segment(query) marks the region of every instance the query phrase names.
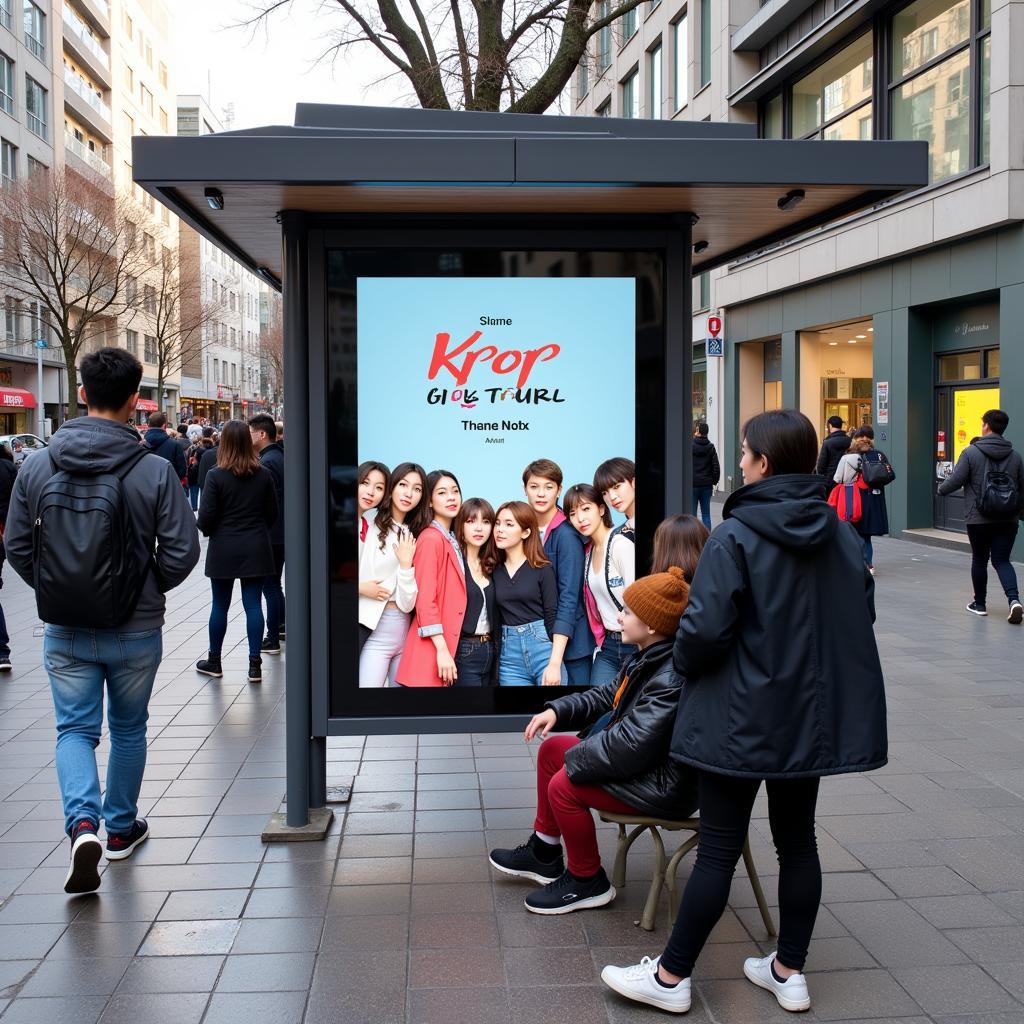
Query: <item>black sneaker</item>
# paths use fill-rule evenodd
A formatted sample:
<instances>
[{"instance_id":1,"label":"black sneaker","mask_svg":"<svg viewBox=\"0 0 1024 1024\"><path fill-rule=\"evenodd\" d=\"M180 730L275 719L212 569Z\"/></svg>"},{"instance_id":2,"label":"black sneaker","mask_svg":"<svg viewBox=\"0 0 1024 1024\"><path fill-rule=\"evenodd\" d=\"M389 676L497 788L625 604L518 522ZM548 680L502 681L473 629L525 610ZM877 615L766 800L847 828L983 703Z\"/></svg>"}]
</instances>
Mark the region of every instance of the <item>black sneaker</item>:
<instances>
[{"instance_id":1,"label":"black sneaker","mask_svg":"<svg viewBox=\"0 0 1024 1024\"><path fill-rule=\"evenodd\" d=\"M106 848L106 857L109 861L127 859L135 849L149 837L149 828L145 819L137 819L126 833L108 833Z\"/></svg>"},{"instance_id":2,"label":"black sneaker","mask_svg":"<svg viewBox=\"0 0 1024 1024\"><path fill-rule=\"evenodd\" d=\"M71 851L71 861L64 885L64 892L71 894L84 894L96 891L100 885L98 865L103 849L97 834L97 826L90 820L82 819L73 826L70 836L72 844Z\"/></svg>"},{"instance_id":3,"label":"black sneaker","mask_svg":"<svg viewBox=\"0 0 1024 1024\"><path fill-rule=\"evenodd\" d=\"M564 871L562 848L560 844L556 846L545 842L533 833L525 843L511 850L505 849L493 849L489 856L490 864L503 873L513 877L529 879L543 885L558 878Z\"/></svg>"},{"instance_id":4,"label":"black sneaker","mask_svg":"<svg viewBox=\"0 0 1024 1024\"><path fill-rule=\"evenodd\" d=\"M266 654L277 655L281 653L280 642L274 642L268 637L263 640L261 647L261 653Z\"/></svg>"},{"instance_id":5,"label":"black sneaker","mask_svg":"<svg viewBox=\"0 0 1024 1024\"><path fill-rule=\"evenodd\" d=\"M0 656L0 672L8 672L12 671L12 665L9 656Z\"/></svg>"},{"instance_id":6,"label":"black sneaker","mask_svg":"<svg viewBox=\"0 0 1024 1024\"><path fill-rule=\"evenodd\" d=\"M262 682L262 661L260 657L249 657L249 666L247 678L249 682Z\"/></svg>"},{"instance_id":7,"label":"black sneaker","mask_svg":"<svg viewBox=\"0 0 1024 1024\"><path fill-rule=\"evenodd\" d=\"M968 605L966 606L966 610L971 613L978 616L987 616L986 606L975 601L973 601Z\"/></svg>"},{"instance_id":8,"label":"black sneaker","mask_svg":"<svg viewBox=\"0 0 1024 1024\"><path fill-rule=\"evenodd\" d=\"M567 870L558 878L528 896L525 901L526 909L534 913L546 915L560 915L578 910L601 907L610 903L616 898L616 891L602 868L592 879L578 879Z\"/></svg>"},{"instance_id":9,"label":"black sneaker","mask_svg":"<svg viewBox=\"0 0 1024 1024\"><path fill-rule=\"evenodd\" d=\"M206 659L199 660L196 665L196 671L201 674L215 678L223 678L223 673L220 656L209 655Z\"/></svg>"},{"instance_id":10,"label":"black sneaker","mask_svg":"<svg viewBox=\"0 0 1024 1024\"><path fill-rule=\"evenodd\" d=\"M1010 603L1009 612L1007 619L1010 624L1020 625L1024 619L1024 607L1021 602L1015 600ZM0 669L3 664L3 659L0 659Z\"/></svg>"},{"instance_id":11,"label":"black sneaker","mask_svg":"<svg viewBox=\"0 0 1024 1024\"><path fill-rule=\"evenodd\" d=\"M279 641L286 641L286 631L285 626L283 622L279 630Z\"/></svg>"}]
</instances>

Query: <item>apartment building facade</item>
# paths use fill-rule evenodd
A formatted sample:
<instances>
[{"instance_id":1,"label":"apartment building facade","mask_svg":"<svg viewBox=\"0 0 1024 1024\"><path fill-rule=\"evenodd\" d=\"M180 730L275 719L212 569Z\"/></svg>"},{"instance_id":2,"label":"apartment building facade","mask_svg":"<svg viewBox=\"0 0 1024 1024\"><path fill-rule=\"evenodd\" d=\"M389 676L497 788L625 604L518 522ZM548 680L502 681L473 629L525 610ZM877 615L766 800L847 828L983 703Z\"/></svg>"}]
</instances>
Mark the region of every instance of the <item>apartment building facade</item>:
<instances>
[{"instance_id":1,"label":"apartment building facade","mask_svg":"<svg viewBox=\"0 0 1024 1024\"><path fill-rule=\"evenodd\" d=\"M193 304L187 315L195 319L197 306L203 306L201 343L193 346L182 367L181 411L183 415L217 422L231 418L247 417L265 409L260 340L261 322L261 280L186 225L180 223L179 240L183 260L198 261L201 293L188 300ZM177 134L190 136L212 134L224 130L221 122L203 95L178 95L176 106Z\"/></svg>"},{"instance_id":2,"label":"apartment building facade","mask_svg":"<svg viewBox=\"0 0 1024 1024\"><path fill-rule=\"evenodd\" d=\"M899 478L887 490L892 533L909 530L952 541L964 533L963 498L937 496L936 483L980 429L980 413L996 405L1010 412L1010 433L1024 443L1024 346L1013 335L1024 309L1024 76L1024 4L1009 0L712 0L661 0L643 5L598 36L573 80L572 111L586 115L726 120L754 123L764 138L818 138L823 146L861 139L924 139L930 144L931 183L925 188L796 237L738 262L716 255L713 237L694 255L694 285L694 418L706 417L723 454L723 488L736 488L740 424L755 412L783 405L800 407L823 434L827 417L839 414L850 427L871 423ZM723 357L704 359L707 312L723 316L725 341Z\"/></svg>"}]
</instances>

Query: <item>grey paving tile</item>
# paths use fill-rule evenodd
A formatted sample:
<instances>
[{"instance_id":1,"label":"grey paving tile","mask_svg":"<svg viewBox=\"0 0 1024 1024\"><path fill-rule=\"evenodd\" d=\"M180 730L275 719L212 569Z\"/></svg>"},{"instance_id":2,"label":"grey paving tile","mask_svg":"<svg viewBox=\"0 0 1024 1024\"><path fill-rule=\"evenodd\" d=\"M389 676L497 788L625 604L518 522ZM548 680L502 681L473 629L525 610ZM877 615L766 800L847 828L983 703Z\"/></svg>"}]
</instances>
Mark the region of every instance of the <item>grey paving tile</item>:
<instances>
[{"instance_id":1,"label":"grey paving tile","mask_svg":"<svg viewBox=\"0 0 1024 1024\"><path fill-rule=\"evenodd\" d=\"M900 901L878 901L867 903L835 904L829 909L879 962L890 968L940 965L962 963L967 959L962 951L906 904Z\"/></svg>"},{"instance_id":2,"label":"grey paving tile","mask_svg":"<svg viewBox=\"0 0 1024 1024\"><path fill-rule=\"evenodd\" d=\"M326 911L330 888L326 886L294 888L267 888L254 890L243 912L243 917L254 918L306 917L323 915Z\"/></svg>"},{"instance_id":3,"label":"grey paving tile","mask_svg":"<svg viewBox=\"0 0 1024 1024\"><path fill-rule=\"evenodd\" d=\"M412 878L412 860L408 857L372 857L370 858L342 858L337 865L333 878L334 884L343 885L387 884L409 882Z\"/></svg>"},{"instance_id":4,"label":"grey paving tile","mask_svg":"<svg viewBox=\"0 0 1024 1024\"><path fill-rule=\"evenodd\" d=\"M243 920L232 947L232 954L249 953L266 953L317 952L325 924L323 917L310 918L249 918Z\"/></svg>"},{"instance_id":5,"label":"grey paving tile","mask_svg":"<svg viewBox=\"0 0 1024 1024\"><path fill-rule=\"evenodd\" d=\"M187 955L180 956L138 957L128 967L118 987L118 993L135 994L164 993L200 993L212 991L225 958L221 956Z\"/></svg>"},{"instance_id":6,"label":"grey paving tile","mask_svg":"<svg viewBox=\"0 0 1024 1024\"><path fill-rule=\"evenodd\" d=\"M17 960L0 961L0 996L8 993L14 995L16 988L36 967L41 961L33 959Z\"/></svg>"},{"instance_id":7,"label":"grey paving tile","mask_svg":"<svg viewBox=\"0 0 1024 1024\"><path fill-rule=\"evenodd\" d=\"M0 959L43 958L59 939L67 926L62 923L0 925Z\"/></svg>"},{"instance_id":8,"label":"grey paving tile","mask_svg":"<svg viewBox=\"0 0 1024 1024\"><path fill-rule=\"evenodd\" d=\"M406 915L387 915L383 916L329 917L325 924L320 952L325 955L341 952L359 950L404 950L410 946L410 918ZM442 946L452 944L440 940L437 944Z\"/></svg>"},{"instance_id":9,"label":"grey paving tile","mask_svg":"<svg viewBox=\"0 0 1024 1024\"><path fill-rule=\"evenodd\" d=\"M1024 925L1016 925L1008 927L951 929L945 934L974 961L982 964L1002 962L1024 961Z\"/></svg>"},{"instance_id":10,"label":"grey paving tile","mask_svg":"<svg viewBox=\"0 0 1024 1024\"><path fill-rule=\"evenodd\" d=\"M948 867L941 865L886 869L877 870L878 877L901 898L953 896L977 892L974 886Z\"/></svg>"},{"instance_id":11,"label":"grey paving tile","mask_svg":"<svg viewBox=\"0 0 1024 1024\"><path fill-rule=\"evenodd\" d=\"M554 1020L571 1020L579 1024L605 1024L608 1018L605 1006L605 992L602 988L576 985L572 986L551 986L540 988L509 988L509 1000L512 1024L542 1024Z\"/></svg>"},{"instance_id":12,"label":"grey paving tile","mask_svg":"<svg viewBox=\"0 0 1024 1024\"><path fill-rule=\"evenodd\" d=\"M228 919L239 917L250 894L249 889L223 889L219 890L195 890L169 893L156 918L161 921L182 921L223 918Z\"/></svg>"},{"instance_id":13,"label":"grey paving tile","mask_svg":"<svg viewBox=\"0 0 1024 1024\"><path fill-rule=\"evenodd\" d=\"M314 963L313 953L290 952L232 955L227 958L217 985L217 992L274 992L291 991L304 993L309 989Z\"/></svg>"},{"instance_id":14,"label":"grey paving tile","mask_svg":"<svg viewBox=\"0 0 1024 1024\"><path fill-rule=\"evenodd\" d=\"M505 986L505 971L501 951L493 948L477 950L470 957L459 949L423 950L413 950L409 957L409 988L440 988Z\"/></svg>"},{"instance_id":15,"label":"grey paving tile","mask_svg":"<svg viewBox=\"0 0 1024 1024\"><path fill-rule=\"evenodd\" d=\"M466 948L470 949L498 946L498 934L495 914L473 913L454 914L436 914L413 916L411 920L409 943L409 949Z\"/></svg>"},{"instance_id":16,"label":"grey paving tile","mask_svg":"<svg viewBox=\"0 0 1024 1024\"><path fill-rule=\"evenodd\" d=\"M3 1017L4 1024L53 1024L58 1021L67 1021L74 1020L78 1024L96 1024L108 1001L106 995L98 997L93 996L33 998L17 998L8 1005Z\"/></svg>"},{"instance_id":17,"label":"grey paving tile","mask_svg":"<svg viewBox=\"0 0 1024 1024\"><path fill-rule=\"evenodd\" d=\"M197 993L156 994L133 994L120 992L114 995L100 1018L100 1024L122 1024L126 1020L144 1020L151 1024L172 1024L200 1024L208 1001L208 995Z\"/></svg>"},{"instance_id":18,"label":"grey paving tile","mask_svg":"<svg viewBox=\"0 0 1024 1024\"><path fill-rule=\"evenodd\" d=\"M376 885L372 887L350 886L337 886L330 890L330 897L326 912L328 916L359 916L385 914L404 914L410 911L411 886L403 883L393 885Z\"/></svg>"},{"instance_id":19,"label":"grey paving tile","mask_svg":"<svg viewBox=\"0 0 1024 1024\"><path fill-rule=\"evenodd\" d=\"M908 900L909 904L932 924L940 929L1009 926L1014 924L1014 918L999 907L994 897L976 894L959 896L935 896Z\"/></svg>"},{"instance_id":20,"label":"grey paving tile","mask_svg":"<svg viewBox=\"0 0 1024 1024\"><path fill-rule=\"evenodd\" d=\"M1024 1006L1001 985L980 968L972 965L964 965L953 971L940 967L900 969L893 972L894 976L923 1009L931 1015L977 1013L1016 1010L1024 1015Z\"/></svg>"},{"instance_id":21,"label":"grey paving tile","mask_svg":"<svg viewBox=\"0 0 1024 1024\"><path fill-rule=\"evenodd\" d=\"M141 921L97 922L91 921L80 923L76 921L69 925L62 936L48 953L48 961L90 958L108 958L134 955L150 927L149 922Z\"/></svg>"},{"instance_id":22,"label":"grey paving tile","mask_svg":"<svg viewBox=\"0 0 1024 1024\"><path fill-rule=\"evenodd\" d=\"M256 1019L262 1024L302 1024L306 1000L306 992L262 992L258 994L222 993L218 991L211 1000L204 1024L249 1024Z\"/></svg>"},{"instance_id":23,"label":"grey paving tile","mask_svg":"<svg viewBox=\"0 0 1024 1024\"><path fill-rule=\"evenodd\" d=\"M193 920L189 921L161 921L154 924L139 950L139 956L184 956L222 954L229 952L240 925L239 920Z\"/></svg>"},{"instance_id":24,"label":"grey paving tile","mask_svg":"<svg viewBox=\"0 0 1024 1024\"><path fill-rule=\"evenodd\" d=\"M124 957L107 959L58 960L43 962L22 988L18 998L42 996L107 996L115 990L131 961Z\"/></svg>"},{"instance_id":25,"label":"grey paving tile","mask_svg":"<svg viewBox=\"0 0 1024 1024\"><path fill-rule=\"evenodd\" d=\"M450 988L446 989L416 989L411 992L409 1006L409 1024L446 1024L453 1020L472 1021L476 1024L509 1024L510 1019L509 996L504 988Z\"/></svg>"}]
</instances>

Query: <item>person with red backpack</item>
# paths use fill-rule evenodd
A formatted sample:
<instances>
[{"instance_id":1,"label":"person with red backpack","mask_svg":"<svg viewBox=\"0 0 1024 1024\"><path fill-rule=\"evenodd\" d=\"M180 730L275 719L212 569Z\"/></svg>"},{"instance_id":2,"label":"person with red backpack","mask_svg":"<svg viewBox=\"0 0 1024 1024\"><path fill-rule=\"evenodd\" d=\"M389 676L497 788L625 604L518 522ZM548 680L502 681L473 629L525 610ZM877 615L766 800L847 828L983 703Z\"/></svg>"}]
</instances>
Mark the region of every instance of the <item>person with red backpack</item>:
<instances>
[{"instance_id":1,"label":"person with red backpack","mask_svg":"<svg viewBox=\"0 0 1024 1024\"><path fill-rule=\"evenodd\" d=\"M972 580L975 598L965 609L978 616L986 616L987 578L990 558L1009 603L1008 622L1019 626L1024 620L1024 608L1020 600L1017 578L1010 559L1020 520L1024 515L1024 460L1004 435L1010 419L1003 410L994 409L986 412L982 418L982 436L973 440L962 452L953 471L937 488L940 495L950 494L962 487L964 491L967 531L972 551Z\"/></svg>"},{"instance_id":2,"label":"person with red backpack","mask_svg":"<svg viewBox=\"0 0 1024 1024\"><path fill-rule=\"evenodd\" d=\"M874 447L874 431L869 425L857 429L848 453L840 459L834 477L835 484L843 485L844 494L837 494L839 486L829 496L832 504L832 494L846 503L846 515L840 516L851 522L861 539L865 563L871 575L875 576L872 537L889 534L887 508L883 488L896 477L885 454ZM857 494L851 494L851 488L857 488ZM859 516L855 510L859 503Z\"/></svg>"},{"instance_id":3,"label":"person with red backpack","mask_svg":"<svg viewBox=\"0 0 1024 1024\"><path fill-rule=\"evenodd\" d=\"M89 415L66 421L54 435L46 452L27 460L17 477L8 510L4 541L10 565L35 590L38 613L45 624L43 659L50 680L57 728L55 762L72 858L63 889L72 894L93 892L101 885L97 866L104 851L97 834L101 818L107 827L106 859L123 860L150 835L146 821L136 816L146 760L146 727L150 695L162 655L162 634L167 592L185 580L200 558L197 527L172 464L147 452L128 422L137 404L143 365L126 350L110 347L90 354L81 361L82 397ZM105 794L101 797L95 751L101 736L105 696L110 743Z\"/></svg>"}]
</instances>

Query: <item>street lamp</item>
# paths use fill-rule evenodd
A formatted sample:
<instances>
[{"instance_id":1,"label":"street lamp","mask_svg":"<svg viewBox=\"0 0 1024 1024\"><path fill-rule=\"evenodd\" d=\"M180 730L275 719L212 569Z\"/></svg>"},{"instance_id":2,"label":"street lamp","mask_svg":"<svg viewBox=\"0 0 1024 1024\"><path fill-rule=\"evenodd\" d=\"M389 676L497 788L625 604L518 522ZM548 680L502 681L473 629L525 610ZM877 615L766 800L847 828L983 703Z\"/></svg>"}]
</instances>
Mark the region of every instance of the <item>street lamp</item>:
<instances>
[{"instance_id":1,"label":"street lamp","mask_svg":"<svg viewBox=\"0 0 1024 1024\"><path fill-rule=\"evenodd\" d=\"M41 439L45 440L45 413L43 395L43 350L49 347L48 341L44 336L34 342L37 358L37 433Z\"/></svg>"}]
</instances>

